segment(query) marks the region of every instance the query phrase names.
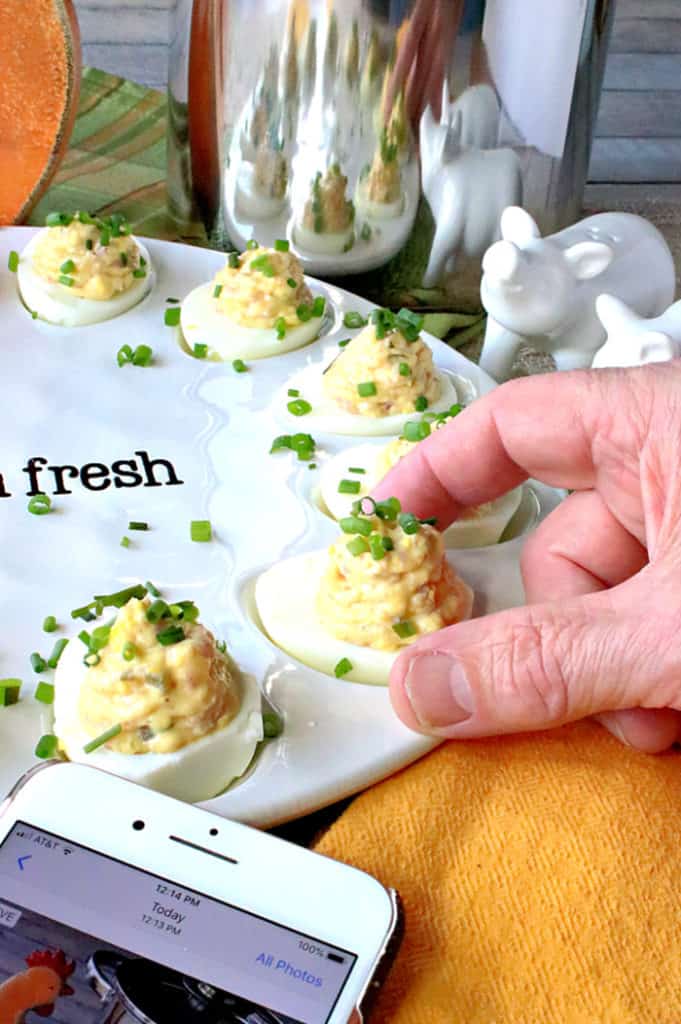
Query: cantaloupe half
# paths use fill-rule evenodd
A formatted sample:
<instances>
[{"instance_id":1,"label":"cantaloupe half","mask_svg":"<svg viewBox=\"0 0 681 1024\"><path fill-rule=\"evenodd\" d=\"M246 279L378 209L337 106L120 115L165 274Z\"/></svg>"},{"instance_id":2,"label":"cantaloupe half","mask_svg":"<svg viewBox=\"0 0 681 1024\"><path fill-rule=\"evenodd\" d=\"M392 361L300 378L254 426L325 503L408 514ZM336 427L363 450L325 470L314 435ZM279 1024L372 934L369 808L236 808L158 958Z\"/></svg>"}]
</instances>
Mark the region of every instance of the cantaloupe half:
<instances>
[{"instance_id":1,"label":"cantaloupe half","mask_svg":"<svg viewBox=\"0 0 681 1024\"><path fill-rule=\"evenodd\" d=\"M80 40L77 20L71 0L0 0L0 224L20 223L46 189L67 146L77 108L81 69Z\"/></svg>"}]
</instances>

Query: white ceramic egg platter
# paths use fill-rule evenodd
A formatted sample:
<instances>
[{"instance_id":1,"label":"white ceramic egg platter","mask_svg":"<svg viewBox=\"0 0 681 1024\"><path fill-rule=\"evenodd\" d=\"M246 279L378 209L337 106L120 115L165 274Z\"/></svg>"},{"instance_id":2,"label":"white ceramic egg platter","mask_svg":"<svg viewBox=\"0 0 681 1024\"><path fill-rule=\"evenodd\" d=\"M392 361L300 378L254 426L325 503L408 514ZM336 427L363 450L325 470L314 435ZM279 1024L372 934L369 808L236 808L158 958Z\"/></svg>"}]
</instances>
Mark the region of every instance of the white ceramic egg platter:
<instances>
[{"instance_id":1,"label":"white ceramic egg platter","mask_svg":"<svg viewBox=\"0 0 681 1024\"><path fill-rule=\"evenodd\" d=\"M252 588L258 573L283 558L329 545L339 529L314 503L318 473L289 451L270 456L272 438L292 430L281 418L281 390L289 377L312 362L328 362L338 351L338 340L355 333L342 326L343 313L355 309L366 316L372 305L337 288L310 280L313 293L327 298L327 319L320 340L292 353L249 363L249 372L236 374L230 364L197 360L181 350L178 330L163 325L169 297L180 299L224 265L223 254L146 239L156 276L155 288L138 306L117 319L80 329L59 328L31 318L18 298L15 275L6 270L10 250L22 251L34 231L25 227L0 230L0 370L3 416L0 452L0 676L23 679L20 703L0 710L0 796L33 764L36 740L51 728L50 711L32 698L37 677L28 662L32 651L48 656L56 639L75 636L84 625L69 612L104 593L151 580L168 600L193 599L200 608L202 622L226 643L236 662L259 680L265 697L284 718L283 734L265 744L246 776L203 805L222 815L264 828L304 814L366 787L425 754L436 742L408 731L394 716L386 688L334 679L295 662L266 639L253 617ZM523 535L491 547L448 552L455 566L476 592L474 615L523 603L519 558ZM426 336L439 367L468 379L479 395L495 386L476 366L439 341ZM520 533L554 508L563 495L531 481L514 522ZM38 481L54 503L48 516L28 513L28 459L45 458ZM154 350L152 367L117 366L116 353L121 346L145 343ZM316 465L367 438L317 435ZM210 519L214 538L207 544L190 541L191 520ZM42 622L53 614L61 625L57 633L42 633ZM149 522L149 532L129 532L129 520ZM296 429L307 430L304 416Z\"/></svg>"}]
</instances>

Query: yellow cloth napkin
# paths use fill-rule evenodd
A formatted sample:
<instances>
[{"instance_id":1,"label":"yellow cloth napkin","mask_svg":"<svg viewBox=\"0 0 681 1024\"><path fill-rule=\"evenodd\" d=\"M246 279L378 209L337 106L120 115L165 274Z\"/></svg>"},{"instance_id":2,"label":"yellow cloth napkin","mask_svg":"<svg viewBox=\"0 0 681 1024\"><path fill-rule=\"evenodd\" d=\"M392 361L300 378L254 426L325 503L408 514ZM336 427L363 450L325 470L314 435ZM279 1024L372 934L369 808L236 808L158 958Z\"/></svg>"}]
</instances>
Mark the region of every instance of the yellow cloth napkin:
<instances>
[{"instance_id":1,"label":"yellow cloth napkin","mask_svg":"<svg viewBox=\"0 0 681 1024\"><path fill-rule=\"evenodd\" d=\"M364 869L398 890L405 905L406 939L370 1018L380 1024L667 1024L681 1023L681 754L652 757L624 747L593 723L580 723L555 732L482 741L450 743L359 797L317 844L318 851Z\"/></svg>"}]
</instances>

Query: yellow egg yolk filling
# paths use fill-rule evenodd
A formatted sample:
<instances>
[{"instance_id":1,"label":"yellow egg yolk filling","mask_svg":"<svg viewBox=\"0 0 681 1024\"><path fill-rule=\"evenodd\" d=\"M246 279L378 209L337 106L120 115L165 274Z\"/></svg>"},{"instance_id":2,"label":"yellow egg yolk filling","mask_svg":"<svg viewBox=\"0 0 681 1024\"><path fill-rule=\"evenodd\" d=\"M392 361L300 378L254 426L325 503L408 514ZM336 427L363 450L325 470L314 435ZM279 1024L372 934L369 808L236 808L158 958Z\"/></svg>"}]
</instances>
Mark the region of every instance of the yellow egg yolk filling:
<instances>
[{"instance_id":1,"label":"yellow egg yolk filling","mask_svg":"<svg viewBox=\"0 0 681 1024\"><path fill-rule=\"evenodd\" d=\"M348 547L352 540L345 534L331 545L326 569L318 592L316 607L319 619L324 628L339 640L380 650L397 650L422 636L459 621L467 614L470 606L470 591L446 561L442 537L432 526L422 525L416 533L407 534L397 522L390 522L370 516L373 534L390 538L394 547L377 560L369 550L355 556Z\"/></svg>"},{"instance_id":2,"label":"yellow egg yolk filling","mask_svg":"<svg viewBox=\"0 0 681 1024\"><path fill-rule=\"evenodd\" d=\"M335 164L323 176L319 172L312 183L312 194L305 206L302 223L304 228L311 232L332 234L344 232L350 227L354 219L354 207L352 202L346 199L347 178Z\"/></svg>"},{"instance_id":3,"label":"yellow egg yolk filling","mask_svg":"<svg viewBox=\"0 0 681 1024\"><path fill-rule=\"evenodd\" d=\"M171 753L227 725L239 710L240 698L236 671L227 657L217 650L213 636L202 625L184 622L185 639L168 647L158 643L157 634L168 622L152 624L145 615L150 601L132 598L119 612L106 645L99 653L100 661L87 669L79 696L79 718L86 733L94 738L119 723L123 730L107 744L108 748L123 754ZM134 657L127 661L122 654L130 643L134 648Z\"/></svg>"},{"instance_id":4,"label":"yellow egg yolk filling","mask_svg":"<svg viewBox=\"0 0 681 1024\"><path fill-rule=\"evenodd\" d=\"M128 235L111 237L107 245L101 245L101 231L93 224L83 224L74 219L68 226L46 227L39 236L32 254L32 266L37 275L51 283L65 285L72 295L88 299L106 301L128 290L136 281L135 271L141 272L141 254L133 238Z\"/></svg>"},{"instance_id":5,"label":"yellow egg yolk filling","mask_svg":"<svg viewBox=\"0 0 681 1024\"><path fill-rule=\"evenodd\" d=\"M233 321L243 326L257 328L273 328L277 319L283 318L288 328L298 327L301 322L297 312L299 305L312 305L312 295L305 282L303 268L294 253L259 247L247 251L238 258L238 265L232 266L228 262L213 278L213 295L217 310Z\"/></svg>"},{"instance_id":6,"label":"yellow egg yolk filling","mask_svg":"<svg viewBox=\"0 0 681 1024\"><path fill-rule=\"evenodd\" d=\"M399 330L391 331L382 338L377 338L375 326L370 324L354 337L323 375L323 388L325 395L341 408L350 413L376 418L415 411L417 399L424 398L429 405L439 398L441 389L434 365L431 350L418 338L410 343Z\"/></svg>"},{"instance_id":7,"label":"yellow egg yolk filling","mask_svg":"<svg viewBox=\"0 0 681 1024\"><path fill-rule=\"evenodd\" d=\"M366 197L369 201L384 204L393 203L399 200L401 192L401 180L399 164L396 159L385 161L379 149L375 155L368 175L363 186Z\"/></svg>"}]
</instances>

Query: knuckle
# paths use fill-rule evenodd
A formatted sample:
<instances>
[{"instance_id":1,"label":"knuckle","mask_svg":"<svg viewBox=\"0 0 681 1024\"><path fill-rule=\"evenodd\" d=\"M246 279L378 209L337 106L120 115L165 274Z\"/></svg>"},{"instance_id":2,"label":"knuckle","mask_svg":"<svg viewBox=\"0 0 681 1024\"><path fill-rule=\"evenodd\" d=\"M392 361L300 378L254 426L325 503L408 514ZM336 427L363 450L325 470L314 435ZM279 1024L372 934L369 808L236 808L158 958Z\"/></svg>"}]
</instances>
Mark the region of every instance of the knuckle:
<instances>
[{"instance_id":1,"label":"knuckle","mask_svg":"<svg viewBox=\"0 0 681 1024\"><path fill-rule=\"evenodd\" d=\"M517 706L524 718L547 724L557 725L568 719L570 710L570 696L565 661L569 656L569 647L560 640L561 632L551 620L534 620L530 618L512 625L503 653L499 651L503 663L497 666L498 685L505 691L500 696L507 707Z\"/></svg>"}]
</instances>

